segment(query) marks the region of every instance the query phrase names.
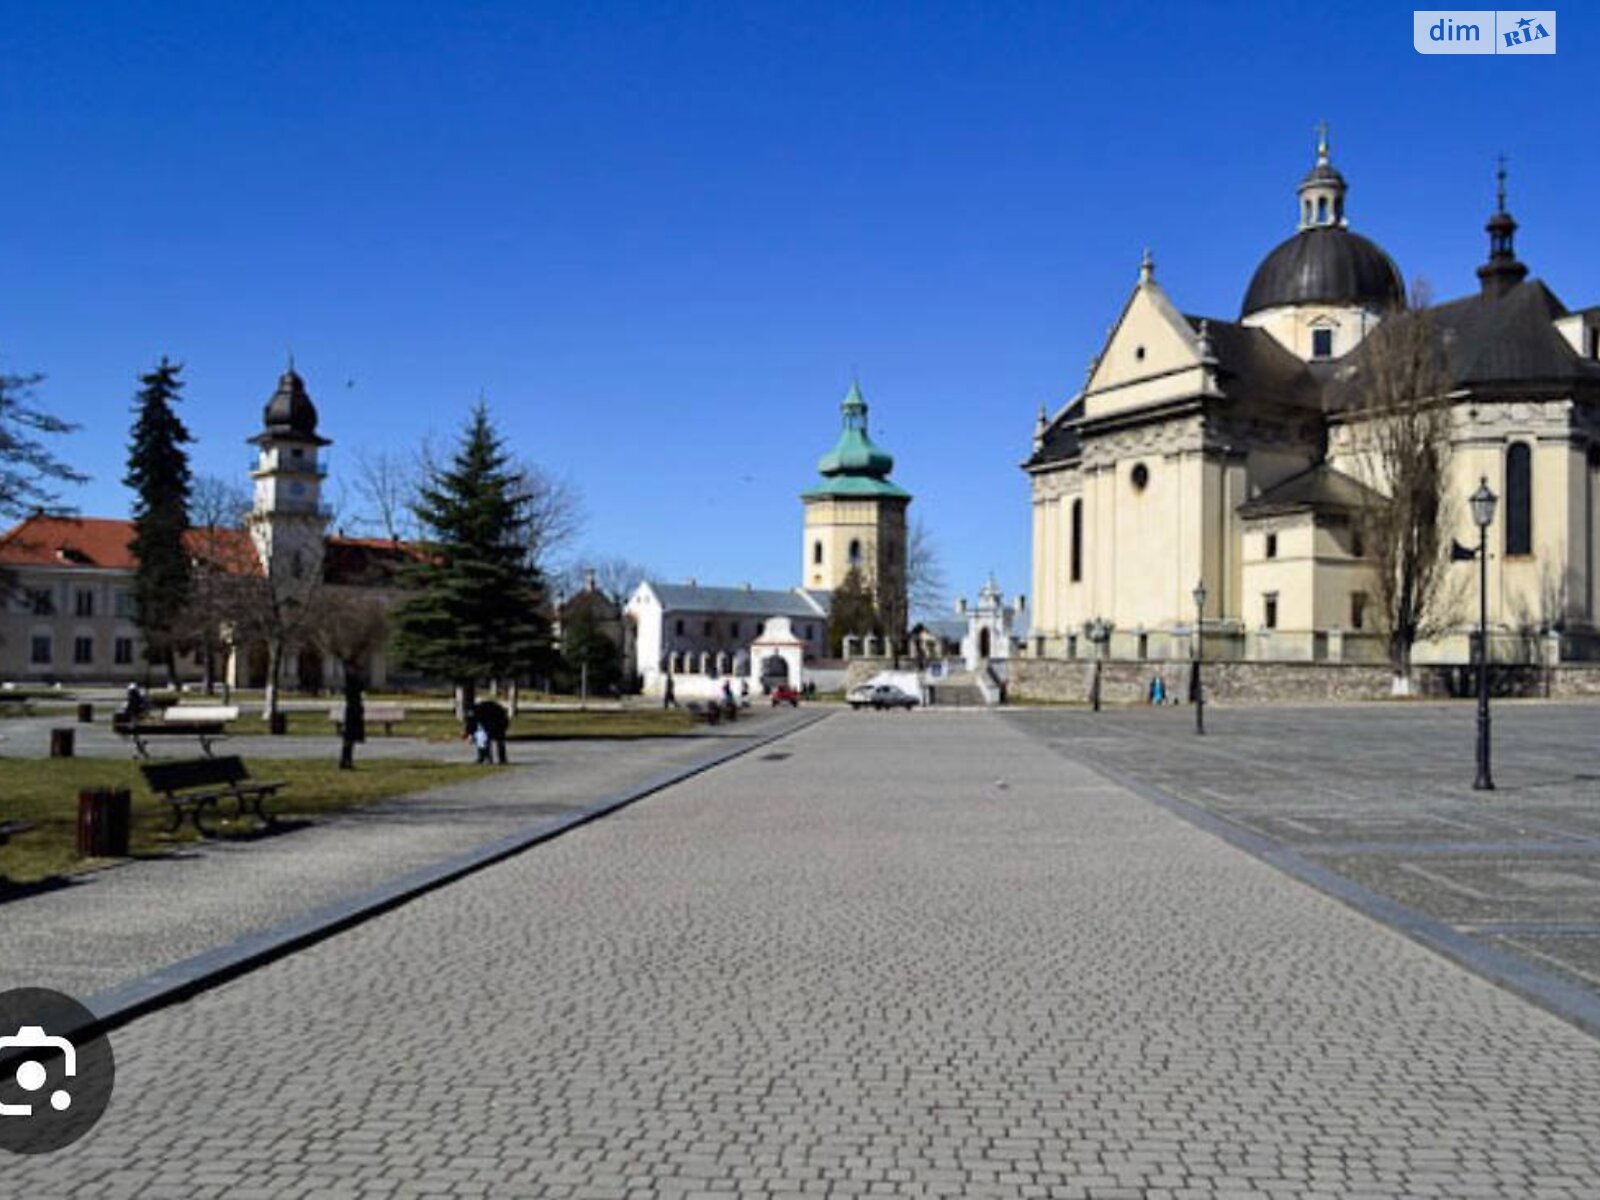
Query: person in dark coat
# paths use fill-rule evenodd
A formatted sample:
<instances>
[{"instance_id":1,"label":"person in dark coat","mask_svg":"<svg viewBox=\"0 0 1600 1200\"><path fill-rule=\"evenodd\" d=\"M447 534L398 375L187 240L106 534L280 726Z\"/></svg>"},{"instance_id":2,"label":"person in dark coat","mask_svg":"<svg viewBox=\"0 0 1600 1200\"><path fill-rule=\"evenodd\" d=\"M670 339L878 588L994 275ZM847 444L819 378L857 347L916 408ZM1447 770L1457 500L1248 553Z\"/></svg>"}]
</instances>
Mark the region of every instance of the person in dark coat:
<instances>
[{"instance_id":1,"label":"person in dark coat","mask_svg":"<svg viewBox=\"0 0 1600 1200\"><path fill-rule=\"evenodd\" d=\"M354 769L354 745L365 742L365 725L363 691L363 679L360 672L346 668L343 689L344 699L342 720L340 724L341 750L339 765L340 769Z\"/></svg>"},{"instance_id":2,"label":"person in dark coat","mask_svg":"<svg viewBox=\"0 0 1600 1200\"><path fill-rule=\"evenodd\" d=\"M673 676L669 674L666 678L663 696L663 709L677 707L675 691L675 686Z\"/></svg>"},{"instance_id":3,"label":"person in dark coat","mask_svg":"<svg viewBox=\"0 0 1600 1200\"><path fill-rule=\"evenodd\" d=\"M507 763L506 741L509 730L509 715L504 707L495 700L480 701L474 706L473 717L476 727L481 729L494 750L497 762L501 764Z\"/></svg>"}]
</instances>

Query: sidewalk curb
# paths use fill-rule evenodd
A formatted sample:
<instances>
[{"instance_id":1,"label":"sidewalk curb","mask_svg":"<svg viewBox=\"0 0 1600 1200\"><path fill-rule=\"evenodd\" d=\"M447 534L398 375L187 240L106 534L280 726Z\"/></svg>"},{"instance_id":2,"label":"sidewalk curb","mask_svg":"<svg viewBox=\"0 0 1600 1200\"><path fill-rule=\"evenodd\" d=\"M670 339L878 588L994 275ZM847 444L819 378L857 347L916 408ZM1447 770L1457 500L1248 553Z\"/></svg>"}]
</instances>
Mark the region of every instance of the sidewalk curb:
<instances>
[{"instance_id":1,"label":"sidewalk curb","mask_svg":"<svg viewBox=\"0 0 1600 1200\"><path fill-rule=\"evenodd\" d=\"M824 712L688 767L679 768L623 792L411 872L272 927L245 936L97 993L83 1002L96 1018L88 1028L60 1031L80 1042L102 1035L150 1013L192 997L393 910L409 902L676 785L812 727L833 714Z\"/></svg>"}]
</instances>

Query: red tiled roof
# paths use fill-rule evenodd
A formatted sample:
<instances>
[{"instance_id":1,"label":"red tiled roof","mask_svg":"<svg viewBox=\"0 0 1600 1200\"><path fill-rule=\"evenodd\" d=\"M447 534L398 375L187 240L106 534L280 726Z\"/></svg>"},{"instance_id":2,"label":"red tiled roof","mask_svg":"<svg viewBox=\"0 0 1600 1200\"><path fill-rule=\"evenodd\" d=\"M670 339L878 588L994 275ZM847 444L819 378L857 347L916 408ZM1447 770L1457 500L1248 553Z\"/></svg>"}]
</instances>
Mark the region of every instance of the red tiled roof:
<instances>
[{"instance_id":1,"label":"red tiled roof","mask_svg":"<svg viewBox=\"0 0 1600 1200\"><path fill-rule=\"evenodd\" d=\"M27 519L0 537L0 567L71 567L133 571L137 564L131 548L135 528L131 520L37 515ZM327 574L332 582L377 582L413 555L406 545L382 539L335 536L328 538ZM260 561L246 529L189 529L184 540L194 558L211 560L234 574L261 574Z\"/></svg>"}]
</instances>

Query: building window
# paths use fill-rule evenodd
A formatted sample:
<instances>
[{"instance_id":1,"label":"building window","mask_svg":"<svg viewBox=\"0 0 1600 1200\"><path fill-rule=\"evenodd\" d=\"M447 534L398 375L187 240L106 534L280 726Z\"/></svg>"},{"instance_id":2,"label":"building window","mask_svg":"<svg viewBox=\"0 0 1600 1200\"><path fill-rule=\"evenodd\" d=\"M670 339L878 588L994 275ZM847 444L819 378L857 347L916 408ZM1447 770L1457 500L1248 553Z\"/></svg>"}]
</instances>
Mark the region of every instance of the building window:
<instances>
[{"instance_id":1,"label":"building window","mask_svg":"<svg viewBox=\"0 0 1600 1200\"><path fill-rule=\"evenodd\" d=\"M1278 539L1276 533L1270 533L1265 536L1265 557L1268 559L1276 559L1278 552Z\"/></svg>"},{"instance_id":2,"label":"building window","mask_svg":"<svg viewBox=\"0 0 1600 1200\"><path fill-rule=\"evenodd\" d=\"M28 602L30 610L34 616L49 616L54 615L55 611L53 592L49 589L30 589L28 593Z\"/></svg>"},{"instance_id":3,"label":"building window","mask_svg":"<svg viewBox=\"0 0 1600 1200\"><path fill-rule=\"evenodd\" d=\"M1350 596L1350 625L1353 630L1365 630L1365 618L1368 602L1368 595L1357 591Z\"/></svg>"},{"instance_id":4,"label":"building window","mask_svg":"<svg viewBox=\"0 0 1600 1200\"><path fill-rule=\"evenodd\" d=\"M132 637L115 637L113 651L114 664L120 666L132 665L134 658L134 643Z\"/></svg>"},{"instance_id":5,"label":"building window","mask_svg":"<svg viewBox=\"0 0 1600 1200\"><path fill-rule=\"evenodd\" d=\"M132 620L136 618L137 612L133 592L125 590L119 590L114 593L114 610L115 616L121 619Z\"/></svg>"},{"instance_id":6,"label":"building window","mask_svg":"<svg viewBox=\"0 0 1600 1200\"><path fill-rule=\"evenodd\" d=\"M1083 519L1081 498L1073 501L1071 510L1070 529L1070 582L1080 582L1082 578Z\"/></svg>"},{"instance_id":7,"label":"building window","mask_svg":"<svg viewBox=\"0 0 1600 1200\"><path fill-rule=\"evenodd\" d=\"M52 660L52 638L48 635L34 635L31 640L30 663L34 665L49 665Z\"/></svg>"},{"instance_id":8,"label":"building window","mask_svg":"<svg viewBox=\"0 0 1600 1200\"><path fill-rule=\"evenodd\" d=\"M730 637L737 639L740 635L740 622L734 620L730 625Z\"/></svg>"},{"instance_id":9,"label":"building window","mask_svg":"<svg viewBox=\"0 0 1600 1200\"><path fill-rule=\"evenodd\" d=\"M1331 358L1333 353L1333 329L1320 328L1313 330L1313 358Z\"/></svg>"},{"instance_id":10,"label":"building window","mask_svg":"<svg viewBox=\"0 0 1600 1200\"><path fill-rule=\"evenodd\" d=\"M1149 471L1147 465L1141 462L1134 465L1130 474L1130 479L1134 490L1142 492L1149 484Z\"/></svg>"},{"instance_id":11,"label":"building window","mask_svg":"<svg viewBox=\"0 0 1600 1200\"><path fill-rule=\"evenodd\" d=\"M1587 332L1587 356L1592 359L1600 359L1600 328L1589 328Z\"/></svg>"},{"instance_id":12,"label":"building window","mask_svg":"<svg viewBox=\"0 0 1600 1200\"><path fill-rule=\"evenodd\" d=\"M854 539L849 543L848 554L848 559L851 567L856 567L860 566L862 559L862 549L860 541Z\"/></svg>"},{"instance_id":13,"label":"building window","mask_svg":"<svg viewBox=\"0 0 1600 1200\"><path fill-rule=\"evenodd\" d=\"M75 592L75 616L82 618L91 618L94 614L94 594L91 590L81 589Z\"/></svg>"},{"instance_id":14,"label":"building window","mask_svg":"<svg viewBox=\"0 0 1600 1200\"><path fill-rule=\"evenodd\" d=\"M812 627L808 625L802 628L802 638L808 641L812 638Z\"/></svg>"},{"instance_id":15,"label":"building window","mask_svg":"<svg viewBox=\"0 0 1600 1200\"><path fill-rule=\"evenodd\" d=\"M814 543L812 560L814 565L821 565L823 562L823 543L819 540Z\"/></svg>"},{"instance_id":16,"label":"building window","mask_svg":"<svg viewBox=\"0 0 1600 1200\"><path fill-rule=\"evenodd\" d=\"M679 638L685 635L685 622L681 619L677 619L675 622L675 633Z\"/></svg>"},{"instance_id":17,"label":"building window","mask_svg":"<svg viewBox=\"0 0 1600 1200\"><path fill-rule=\"evenodd\" d=\"M1326 224L1328 219L1328 201L1326 197L1317 197L1317 220L1319 224Z\"/></svg>"},{"instance_id":18,"label":"building window","mask_svg":"<svg viewBox=\"0 0 1600 1200\"><path fill-rule=\"evenodd\" d=\"M1351 553L1354 558L1365 558L1365 552L1364 537L1361 530L1358 528L1352 531L1351 540Z\"/></svg>"},{"instance_id":19,"label":"building window","mask_svg":"<svg viewBox=\"0 0 1600 1200\"><path fill-rule=\"evenodd\" d=\"M94 639L90 636L78 636L74 638L73 655L73 661L75 665L92 665L93 659Z\"/></svg>"},{"instance_id":20,"label":"building window","mask_svg":"<svg viewBox=\"0 0 1600 1200\"><path fill-rule=\"evenodd\" d=\"M1278 622L1278 593L1266 593L1263 597L1263 624L1266 629L1273 630L1277 628Z\"/></svg>"},{"instance_id":21,"label":"building window","mask_svg":"<svg viewBox=\"0 0 1600 1200\"><path fill-rule=\"evenodd\" d=\"M1508 448L1506 456L1506 475L1505 552L1507 556L1532 554L1532 503L1531 448L1526 442L1516 442Z\"/></svg>"},{"instance_id":22,"label":"building window","mask_svg":"<svg viewBox=\"0 0 1600 1200\"><path fill-rule=\"evenodd\" d=\"M709 637L713 635L714 629L714 623L708 620L703 623L703 635Z\"/></svg>"}]
</instances>

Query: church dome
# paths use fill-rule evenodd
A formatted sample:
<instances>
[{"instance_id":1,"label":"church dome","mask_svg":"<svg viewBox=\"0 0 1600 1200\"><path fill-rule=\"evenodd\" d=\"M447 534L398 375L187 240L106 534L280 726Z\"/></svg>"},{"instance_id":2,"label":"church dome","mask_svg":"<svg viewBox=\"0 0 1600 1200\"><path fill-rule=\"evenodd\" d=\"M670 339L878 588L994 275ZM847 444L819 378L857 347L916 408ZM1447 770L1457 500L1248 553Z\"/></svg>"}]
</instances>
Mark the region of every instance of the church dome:
<instances>
[{"instance_id":1,"label":"church dome","mask_svg":"<svg viewBox=\"0 0 1600 1200\"><path fill-rule=\"evenodd\" d=\"M895 462L892 455L875 444L867 434L867 407L857 384L853 384L842 406L844 425L837 443L818 463L818 472L825 476L862 476L881 478L891 473Z\"/></svg>"},{"instance_id":2,"label":"church dome","mask_svg":"<svg viewBox=\"0 0 1600 1200\"><path fill-rule=\"evenodd\" d=\"M318 416L317 411L308 394L303 380L291 367L285 371L278 381L277 389L266 405L264 412L265 431L273 435L298 435L314 439L316 435Z\"/></svg>"},{"instance_id":3,"label":"church dome","mask_svg":"<svg viewBox=\"0 0 1600 1200\"><path fill-rule=\"evenodd\" d=\"M1304 228L1274 249L1260 264L1250 282L1241 311L1244 316L1270 308L1315 303L1339 304L1382 310L1404 303L1405 286L1399 269L1387 253L1374 242L1339 225L1323 225Z\"/></svg>"}]
</instances>

